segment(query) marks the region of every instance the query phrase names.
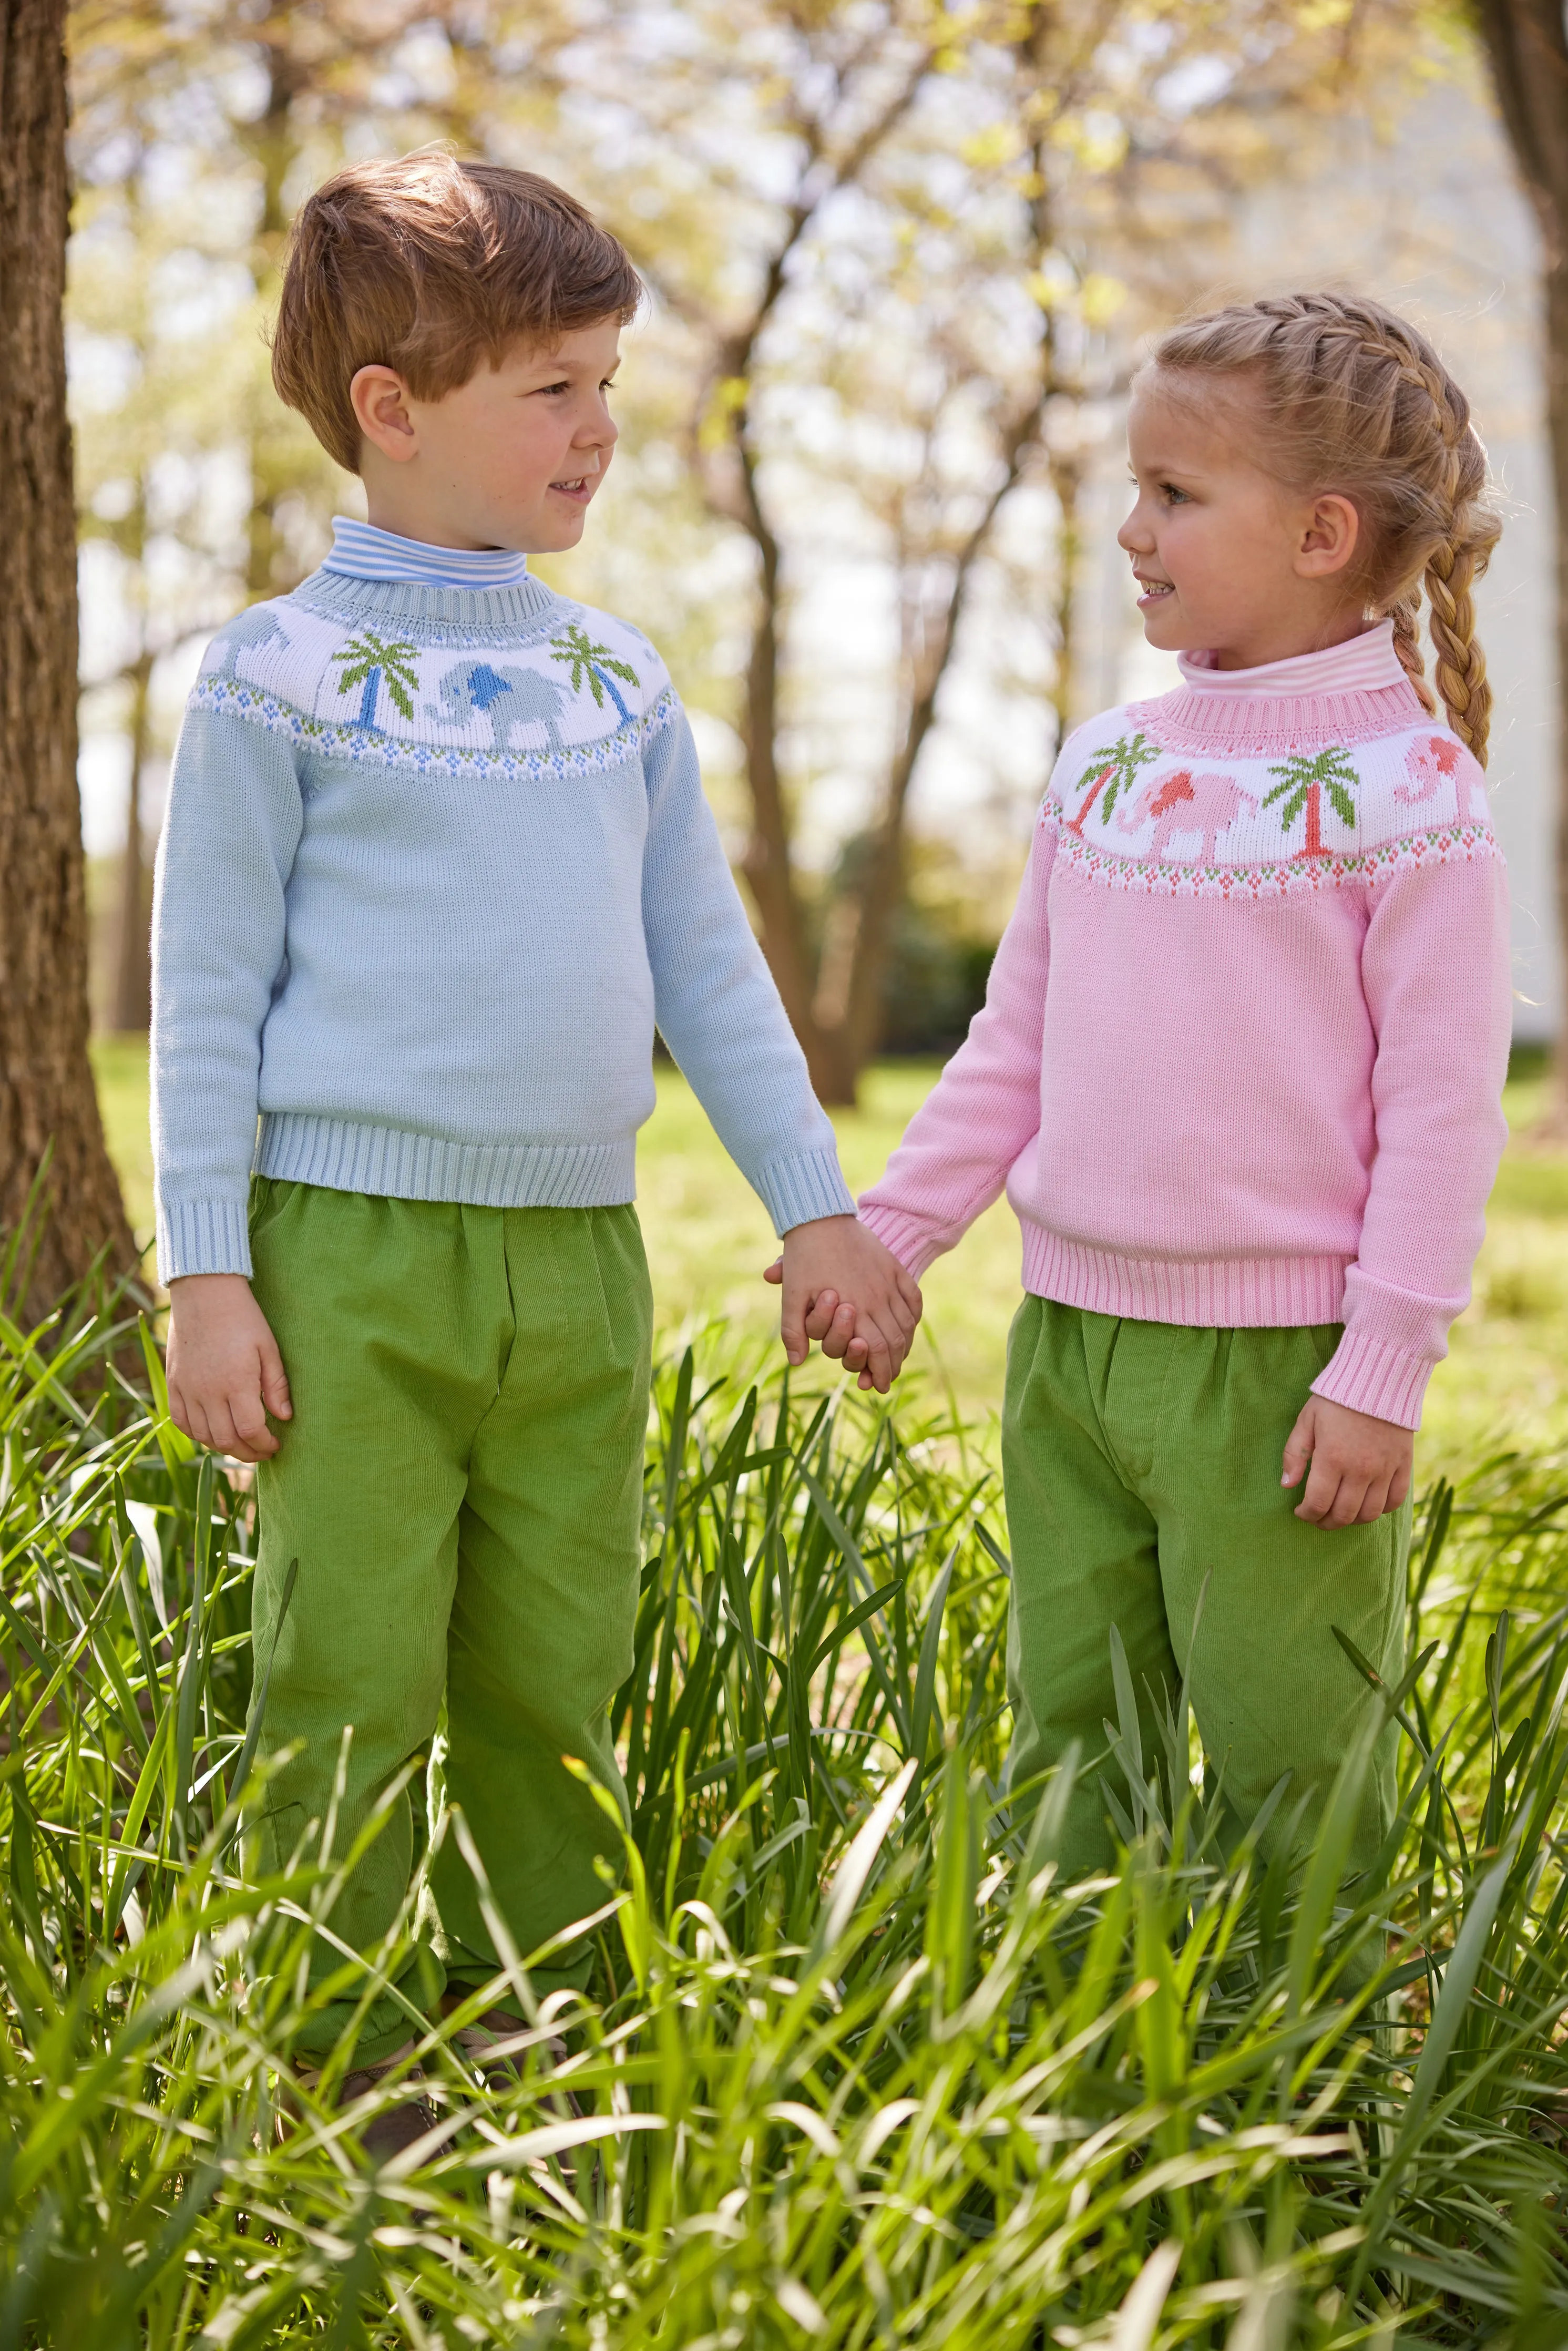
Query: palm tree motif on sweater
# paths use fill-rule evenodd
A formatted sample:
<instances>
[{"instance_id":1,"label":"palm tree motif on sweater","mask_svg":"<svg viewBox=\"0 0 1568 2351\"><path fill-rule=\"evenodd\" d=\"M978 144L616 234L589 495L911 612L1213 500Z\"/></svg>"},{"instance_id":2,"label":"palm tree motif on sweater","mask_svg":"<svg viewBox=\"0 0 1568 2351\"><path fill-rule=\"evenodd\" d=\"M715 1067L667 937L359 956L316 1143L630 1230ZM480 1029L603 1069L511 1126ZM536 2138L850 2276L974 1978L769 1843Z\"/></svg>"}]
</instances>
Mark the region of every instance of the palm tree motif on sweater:
<instances>
[{"instance_id":1,"label":"palm tree motif on sweater","mask_svg":"<svg viewBox=\"0 0 1568 2351\"><path fill-rule=\"evenodd\" d=\"M417 672L410 665L418 647L408 642L387 643L368 631L332 653L331 660L343 665L338 690L343 695L362 684L363 689L357 724L367 728L373 727L380 686L384 681L391 700L402 717L411 721L414 715L413 696L418 686Z\"/></svg>"},{"instance_id":2,"label":"palm tree motif on sweater","mask_svg":"<svg viewBox=\"0 0 1568 2351\"><path fill-rule=\"evenodd\" d=\"M610 647L595 643L579 624L572 624L565 630L563 636L550 639L552 659L569 664L572 691L579 692L586 681L598 708L602 708L606 690L623 721L631 721L632 714L613 682L615 675L637 686L641 684L634 669L614 656Z\"/></svg>"},{"instance_id":3,"label":"palm tree motif on sweater","mask_svg":"<svg viewBox=\"0 0 1568 2351\"><path fill-rule=\"evenodd\" d=\"M1474 779L1464 747L1455 739L1435 735L1415 742L1406 752L1405 765L1410 782L1394 787L1394 799L1405 805L1418 805L1435 797L1444 778L1451 778L1455 789L1455 820L1462 825L1471 820Z\"/></svg>"},{"instance_id":4,"label":"palm tree motif on sweater","mask_svg":"<svg viewBox=\"0 0 1568 2351\"><path fill-rule=\"evenodd\" d=\"M236 616L221 633L221 660L213 674L232 681L236 680L236 660L242 651L255 651L275 641L286 651L290 641L271 612L263 607L253 607Z\"/></svg>"},{"instance_id":5,"label":"palm tree motif on sweater","mask_svg":"<svg viewBox=\"0 0 1568 2351\"><path fill-rule=\"evenodd\" d=\"M1306 823L1304 846L1294 854L1301 860L1331 856L1322 839L1322 800L1325 791L1334 812L1345 825L1354 825L1357 815L1353 793L1361 786L1358 772L1344 746L1330 746L1313 755L1292 751L1283 762L1270 765L1269 772L1280 779L1263 798L1264 807L1281 801L1280 817L1281 826L1288 831L1305 809Z\"/></svg>"},{"instance_id":6,"label":"palm tree motif on sweater","mask_svg":"<svg viewBox=\"0 0 1568 2351\"><path fill-rule=\"evenodd\" d=\"M1130 739L1124 737L1096 752L1079 780L1081 785L1092 776L1092 779L1075 817L1066 820L1063 829L1082 837L1083 827L1103 790L1105 794L1103 815L1109 820L1120 792L1131 789L1142 767L1160 756L1159 749L1140 731Z\"/></svg>"},{"instance_id":7,"label":"palm tree motif on sweater","mask_svg":"<svg viewBox=\"0 0 1568 2351\"><path fill-rule=\"evenodd\" d=\"M1149 781L1119 820L1121 829L1132 832L1152 819L1155 829L1143 862L1160 863L1166 862L1166 849L1172 835L1202 835L1199 862L1205 868L1215 865L1218 836L1230 828L1243 810L1255 816L1259 811L1259 800L1223 772L1198 773L1184 768Z\"/></svg>"}]
</instances>

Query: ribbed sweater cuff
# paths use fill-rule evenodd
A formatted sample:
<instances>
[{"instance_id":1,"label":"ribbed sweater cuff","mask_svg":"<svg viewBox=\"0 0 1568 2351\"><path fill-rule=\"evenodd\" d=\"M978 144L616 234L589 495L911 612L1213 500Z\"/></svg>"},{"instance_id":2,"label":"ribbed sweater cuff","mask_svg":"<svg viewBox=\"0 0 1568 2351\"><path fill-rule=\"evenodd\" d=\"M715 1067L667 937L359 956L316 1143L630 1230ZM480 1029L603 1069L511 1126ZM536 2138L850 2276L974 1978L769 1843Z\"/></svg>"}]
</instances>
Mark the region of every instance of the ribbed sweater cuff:
<instances>
[{"instance_id":1,"label":"ribbed sweater cuff","mask_svg":"<svg viewBox=\"0 0 1568 2351\"><path fill-rule=\"evenodd\" d=\"M248 1203L245 1200L204 1200L169 1203L159 1201L155 1224L159 1276L165 1286L173 1280L190 1275L224 1272L250 1276L252 1268L248 1232Z\"/></svg>"},{"instance_id":2,"label":"ribbed sweater cuff","mask_svg":"<svg viewBox=\"0 0 1568 2351\"><path fill-rule=\"evenodd\" d=\"M862 1198L860 1219L885 1246L917 1282L928 1266L951 1244L943 1238L934 1238L928 1222L906 1212Z\"/></svg>"},{"instance_id":3,"label":"ribbed sweater cuff","mask_svg":"<svg viewBox=\"0 0 1568 2351\"><path fill-rule=\"evenodd\" d=\"M1333 1402L1413 1430L1419 1428L1424 1394L1434 1366L1432 1360L1418 1356L1348 1328L1331 1359L1312 1385L1312 1392Z\"/></svg>"},{"instance_id":4,"label":"ribbed sweater cuff","mask_svg":"<svg viewBox=\"0 0 1568 2351\"><path fill-rule=\"evenodd\" d=\"M835 1151L812 1151L773 1162L759 1170L747 1172L780 1238L793 1227L825 1217L856 1214L854 1199L844 1182Z\"/></svg>"}]
</instances>

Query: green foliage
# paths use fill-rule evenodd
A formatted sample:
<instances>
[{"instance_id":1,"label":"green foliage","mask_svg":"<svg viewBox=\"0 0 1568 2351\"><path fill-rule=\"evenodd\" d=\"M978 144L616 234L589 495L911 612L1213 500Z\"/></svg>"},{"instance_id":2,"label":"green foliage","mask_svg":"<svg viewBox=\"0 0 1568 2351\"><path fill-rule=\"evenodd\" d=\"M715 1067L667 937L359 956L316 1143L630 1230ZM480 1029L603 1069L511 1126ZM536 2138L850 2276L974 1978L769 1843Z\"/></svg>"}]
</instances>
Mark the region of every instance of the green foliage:
<instances>
[{"instance_id":1,"label":"green foliage","mask_svg":"<svg viewBox=\"0 0 1568 2351\"><path fill-rule=\"evenodd\" d=\"M420 2150L372 2172L353 2135L367 2112L290 2086L283 2053L303 2011L303 1952L346 1862L327 1829L285 1883L242 1884L234 1843L246 1751L252 1526L246 1479L198 1461L165 1421L156 1350L134 1379L131 1329L78 1302L34 1333L0 1319L0 1653L6 1678L0 1789L10 1861L0 1899L1 2344L254 2351L259 2346L868 2346L1286 2345L1558 2343L1568 2330L1563 1931L1564 1481L1559 1465L1500 1458L1429 1499L1411 1580L1411 1675L1387 1699L1404 1726L1403 1802L1384 1897L1338 1882L1335 1822L1353 1811L1365 1756L1349 1756L1315 1852L1293 1866L1286 1840L1226 1855L1180 1693L1167 1693L1156 1753L1143 1752L1129 1687L1101 1771L1124 1816L1128 1851L1113 1876L1074 1887L1057 1881L1065 1774L1000 1802L1006 1575L994 1490L952 1425L907 1426L855 1398L702 1377L690 1353L659 1374L634 1671L614 1703L635 1816L622 1879L606 1885L591 1991L538 2002L515 1953L491 1990L529 2019L517 2087L491 2095L453 2045L465 2014L418 2030L438 2126ZM368 1964L348 1953L333 1991L382 1990L407 1952L407 1917Z\"/></svg>"}]
</instances>

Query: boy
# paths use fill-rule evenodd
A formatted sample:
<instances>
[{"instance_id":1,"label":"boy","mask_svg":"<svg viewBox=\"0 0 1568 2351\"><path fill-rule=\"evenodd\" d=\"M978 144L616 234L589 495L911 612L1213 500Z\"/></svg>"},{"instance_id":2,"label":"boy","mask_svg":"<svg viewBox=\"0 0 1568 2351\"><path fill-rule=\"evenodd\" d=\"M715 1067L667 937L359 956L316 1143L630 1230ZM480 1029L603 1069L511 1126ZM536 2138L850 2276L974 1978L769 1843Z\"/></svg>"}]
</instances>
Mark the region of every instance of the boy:
<instances>
[{"instance_id":1,"label":"boy","mask_svg":"<svg viewBox=\"0 0 1568 2351\"><path fill-rule=\"evenodd\" d=\"M605 394L641 287L622 247L549 182L429 153L342 172L305 205L287 268L272 363L277 389L366 486L370 527L340 521L328 563L290 595L244 612L210 647L181 734L157 882L153 1067L159 1263L169 1289L171 1411L194 1439L259 1464L256 1653L274 1641L267 1745L301 1749L272 1782L257 1835L263 1867L279 1868L329 1809L343 1725L354 1729L334 1850L344 1853L390 1779L431 1740L445 1688L447 1790L465 1811L501 1913L525 1954L598 1907L603 1815L559 1760L575 1754L622 1796L605 1709L632 1663L652 1301L634 1209L634 1132L652 1111L654 1020L785 1238L784 1341L794 1363L813 1338L887 1388L914 1334L919 1292L854 1216L832 1138L726 866L685 719L657 654L632 628L551 594L527 571L526 554L574 546L616 440ZM477 1988L499 1963L453 1839L432 1865L423 1957L402 1985L411 1999ZM407 1894L413 1839L406 1798L349 1882L329 1923L356 1949L375 1947ZM383 1997L360 2028L352 2085L405 2053L406 2014ZM320 2010L298 2053L319 2061L352 2015L351 1998ZM586 1974L581 1945L538 1971L541 1991ZM282 1581L297 1557L297 1588L279 1627Z\"/></svg>"}]
</instances>

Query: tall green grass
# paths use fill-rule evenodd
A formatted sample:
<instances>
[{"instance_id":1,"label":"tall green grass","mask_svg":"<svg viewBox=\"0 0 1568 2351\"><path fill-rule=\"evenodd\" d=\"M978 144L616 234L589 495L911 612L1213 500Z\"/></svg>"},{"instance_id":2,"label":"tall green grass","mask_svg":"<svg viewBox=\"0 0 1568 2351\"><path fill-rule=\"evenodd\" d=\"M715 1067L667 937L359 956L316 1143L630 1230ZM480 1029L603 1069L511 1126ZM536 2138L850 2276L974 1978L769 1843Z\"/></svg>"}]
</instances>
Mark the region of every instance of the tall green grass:
<instances>
[{"instance_id":1,"label":"tall green grass","mask_svg":"<svg viewBox=\"0 0 1568 2351\"><path fill-rule=\"evenodd\" d=\"M412 1919L313 1995L302 1962L348 1864L330 1825L288 1880L244 1885L235 1840L240 1794L267 1758L246 1739L254 1524L245 1480L196 1458L164 1419L157 1352L109 1303L77 1300L35 1332L0 1318L0 1657L5 1672L0 2346L525 2346L677 2351L1115 2346L1555 2345L1567 2339L1568 1881L1563 1867L1568 1479L1551 1464L1500 1458L1427 1499L1411 1579L1411 1678L1386 1698L1403 1722L1403 1805L1382 1895L1340 1882L1364 1756L1351 1756L1313 1850L1224 1855L1182 1694L1171 1692L1155 1752L1142 1750L1130 1691L1103 1755L1080 1758L1124 1818L1127 1850L1113 1876L1067 1886L1055 1869L1065 1778L999 1800L1007 1574L998 1495L953 1428L772 1381L752 1389L688 1353L658 1377L635 1668L614 1709L634 1813L622 1876L605 1886L591 1991L536 2001L522 1952L490 1992L528 2015L531 2038L515 2090L490 2095L439 2028L410 2016L440 2121L422 2149L375 2172L327 2080L284 2108L285 2050L311 1997L382 1993L405 1959ZM460 1817L434 1823L476 1860Z\"/></svg>"}]
</instances>

